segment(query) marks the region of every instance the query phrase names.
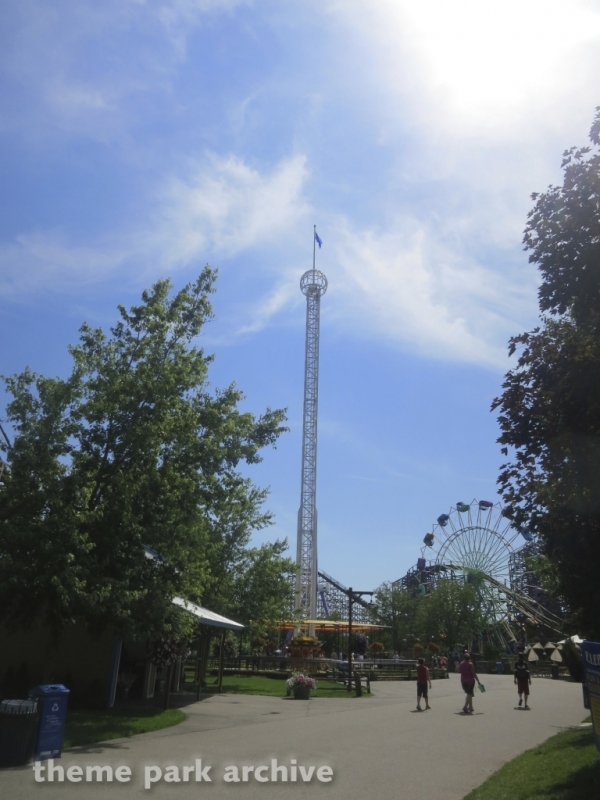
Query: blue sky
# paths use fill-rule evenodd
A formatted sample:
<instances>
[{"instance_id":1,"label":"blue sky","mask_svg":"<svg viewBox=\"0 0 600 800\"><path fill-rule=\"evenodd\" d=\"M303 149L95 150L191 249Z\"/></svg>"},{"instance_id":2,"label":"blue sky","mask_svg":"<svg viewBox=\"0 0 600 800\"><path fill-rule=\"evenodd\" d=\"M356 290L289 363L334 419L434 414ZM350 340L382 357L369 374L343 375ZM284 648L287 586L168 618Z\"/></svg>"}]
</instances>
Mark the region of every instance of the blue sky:
<instances>
[{"instance_id":1,"label":"blue sky","mask_svg":"<svg viewBox=\"0 0 600 800\"><path fill-rule=\"evenodd\" d=\"M531 193L561 180L560 155L567 146L585 143L595 107L600 104L600 3L580 0L511 0L483 3L479 0L343 0L256 0L7 0L0 11L0 200L0 302L1 372L10 374L29 366L46 374L68 374L68 347L83 320L106 327L113 322L117 303L131 304L155 278L169 275L178 286L194 278L206 261L220 270L215 319L205 331L202 344L217 356L212 373L214 387L236 381L246 394L247 409L288 406L291 431L251 474L258 484L269 485L276 524L265 536L289 537L294 552L299 500L304 308L298 280L311 265L314 222L324 243L317 262L330 281L322 306L318 497L320 566L343 582L365 590L402 575L418 558L422 538L437 516L459 500L492 499L501 458L491 404L510 365L505 349L508 337L535 325L537 277L520 245Z\"/></svg>"}]
</instances>

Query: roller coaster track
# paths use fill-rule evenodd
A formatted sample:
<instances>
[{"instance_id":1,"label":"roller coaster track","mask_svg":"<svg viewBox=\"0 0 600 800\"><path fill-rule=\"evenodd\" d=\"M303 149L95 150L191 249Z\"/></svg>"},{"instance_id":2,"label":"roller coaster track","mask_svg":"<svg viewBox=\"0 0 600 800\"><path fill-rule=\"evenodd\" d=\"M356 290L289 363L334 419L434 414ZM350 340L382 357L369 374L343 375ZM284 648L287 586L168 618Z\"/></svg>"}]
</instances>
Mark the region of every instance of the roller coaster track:
<instances>
[{"instance_id":1,"label":"roller coaster track","mask_svg":"<svg viewBox=\"0 0 600 800\"><path fill-rule=\"evenodd\" d=\"M490 585L494 587L499 593L504 595L508 605L512 607L525 617L526 621L533 625L543 625L562 637L565 635L563 630L564 620L543 607L540 603L533 600L522 592L508 587L504 584L481 571L480 576ZM459 565L447 564L448 569L465 572L465 568ZM502 624L512 640L514 635L505 619Z\"/></svg>"},{"instance_id":2,"label":"roller coaster track","mask_svg":"<svg viewBox=\"0 0 600 800\"><path fill-rule=\"evenodd\" d=\"M340 592L344 594L348 597L350 593L349 589L321 570L318 571L318 576L324 580ZM362 606L367 610L369 607L369 603L360 597L356 596L354 598L354 603Z\"/></svg>"}]
</instances>

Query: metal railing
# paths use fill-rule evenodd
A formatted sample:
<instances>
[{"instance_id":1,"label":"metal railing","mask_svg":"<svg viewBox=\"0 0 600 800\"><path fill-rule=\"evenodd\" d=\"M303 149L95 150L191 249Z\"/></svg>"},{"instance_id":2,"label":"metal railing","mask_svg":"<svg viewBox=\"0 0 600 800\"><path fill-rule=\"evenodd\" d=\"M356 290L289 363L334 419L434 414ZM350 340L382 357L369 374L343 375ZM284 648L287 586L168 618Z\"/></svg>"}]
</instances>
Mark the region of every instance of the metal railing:
<instances>
[{"instance_id":1,"label":"metal railing","mask_svg":"<svg viewBox=\"0 0 600 800\"><path fill-rule=\"evenodd\" d=\"M254 655L243 655L235 658L225 658L223 664L224 672L256 673L273 672L283 673L307 671L312 673L325 672L333 669L342 672L349 667L347 661L338 659L293 657ZM416 660L370 659L359 660L355 658L352 662L352 671L377 671L401 675L410 669L415 670ZM207 663L208 672L218 669L218 658L210 658Z\"/></svg>"}]
</instances>

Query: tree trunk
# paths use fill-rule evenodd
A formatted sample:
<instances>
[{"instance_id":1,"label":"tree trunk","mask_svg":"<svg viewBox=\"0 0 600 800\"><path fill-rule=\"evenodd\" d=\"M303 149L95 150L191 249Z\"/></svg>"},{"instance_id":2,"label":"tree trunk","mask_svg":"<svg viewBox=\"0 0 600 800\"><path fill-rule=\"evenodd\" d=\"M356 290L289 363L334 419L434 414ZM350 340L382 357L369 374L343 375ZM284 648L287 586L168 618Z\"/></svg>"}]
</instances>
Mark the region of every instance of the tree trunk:
<instances>
[{"instance_id":1,"label":"tree trunk","mask_svg":"<svg viewBox=\"0 0 600 800\"><path fill-rule=\"evenodd\" d=\"M171 689L171 685L173 674L174 664L169 664L167 671L167 676L164 697L164 710L167 710L169 706L170 695Z\"/></svg>"}]
</instances>

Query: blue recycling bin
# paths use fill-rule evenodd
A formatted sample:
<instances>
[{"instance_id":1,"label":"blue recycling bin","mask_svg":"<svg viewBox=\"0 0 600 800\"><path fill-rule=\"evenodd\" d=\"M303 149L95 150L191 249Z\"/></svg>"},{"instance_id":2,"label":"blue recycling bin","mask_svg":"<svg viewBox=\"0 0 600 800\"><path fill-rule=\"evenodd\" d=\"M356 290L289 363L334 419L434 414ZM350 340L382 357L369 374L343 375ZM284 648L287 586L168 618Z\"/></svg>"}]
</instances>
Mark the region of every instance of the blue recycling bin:
<instances>
[{"instance_id":1,"label":"blue recycling bin","mask_svg":"<svg viewBox=\"0 0 600 800\"><path fill-rule=\"evenodd\" d=\"M70 691L62 684L35 686L29 693L29 698L38 700L39 716L39 726L34 753L34 757L36 761L60 757L62 753L68 698Z\"/></svg>"}]
</instances>

